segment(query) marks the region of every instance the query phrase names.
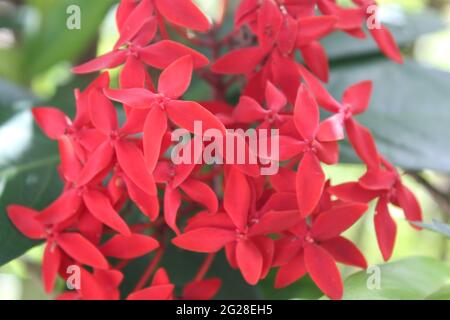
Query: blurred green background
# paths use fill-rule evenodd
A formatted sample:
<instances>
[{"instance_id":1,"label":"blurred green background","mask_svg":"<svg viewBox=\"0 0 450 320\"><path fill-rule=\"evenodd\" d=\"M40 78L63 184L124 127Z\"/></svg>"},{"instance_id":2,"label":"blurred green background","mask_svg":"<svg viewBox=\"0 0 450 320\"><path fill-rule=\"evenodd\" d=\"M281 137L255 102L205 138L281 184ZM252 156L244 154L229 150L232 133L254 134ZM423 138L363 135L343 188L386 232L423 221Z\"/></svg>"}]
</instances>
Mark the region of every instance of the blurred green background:
<instances>
[{"instance_id":1,"label":"blurred green background","mask_svg":"<svg viewBox=\"0 0 450 320\"><path fill-rule=\"evenodd\" d=\"M323 41L329 53L332 68L329 88L338 98L348 84L365 79L374 80L376 88L371 108L360 120L374 131L381 150L388 158L404 170L405 181L417 194L423 208L427 229L417 233L410 227L399 210L392 211L398 224L398 236L392 264L383 267L382 277L387 279L383 290L368 292L365 283L368 274L360 272L346 280L346 298L450 298L450 255L448 222L450 217L450 57L450 0L380 0L382 20L389 25L407 58L404 66L398 66L381 56L372 40L357 41L342 34L331 36ZM29 109L33 105L55 105L71 115L74 110L73 89L85 86L92 78L88 76L74 77L70 72L71 67L96 55L109 51L117 36L114 21L115 0L0 0L0 299L47 299L40 282L40 258L43 250L16 232L7 219L4 208L9 204L18 203L43 209L61 191L55 169L58 160L55 145L44 138L33 124ZM223 270L228 278L224 291L231 289L230 293L221 293L221 297L268 298L319 298L320 294L307 278L285 290L277 291L272 290L272 275L258 288L248 288L239 282L243 289L237 292L234 272ZM348 232L348 236L355 241L365 254L370 266L383 262L377 247L372 220L373 211ZM357 179L364 170L348 147L343 146L342 158L346 164L327 168L327 172L335 183ZM66 29L67 7L75 3L81 7L81 30ZM193 85L189 96L200 100L208 97L206 85L197 81ZM197 0L203 9L213 18L215 11L215 1ZM358 271L344 266L342 270L345 278ZM189 257L193 264L198 261L197 257ZM181 267L175 262L172 271ZM226 23L224 29L229 29L231 23ZM117 76L116 69L111 75Z\"/></svg>"}]
</instances>

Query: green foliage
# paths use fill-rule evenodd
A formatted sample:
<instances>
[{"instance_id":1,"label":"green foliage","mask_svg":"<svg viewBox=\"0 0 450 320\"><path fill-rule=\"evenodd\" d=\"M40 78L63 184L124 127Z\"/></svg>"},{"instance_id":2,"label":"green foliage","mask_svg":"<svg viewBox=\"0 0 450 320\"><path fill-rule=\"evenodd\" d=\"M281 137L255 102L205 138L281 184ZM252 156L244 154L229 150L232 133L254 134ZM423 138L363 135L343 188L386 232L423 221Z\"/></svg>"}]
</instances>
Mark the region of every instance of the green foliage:
<instances>
[{"instance_id":1,"label":"green foliage","mask_svg":"<svg viewBox=\"0 0 450 320\"><path fill-rule=\"evenodd\" d=\"M352 275L344 281L345 288L344 295L344 299L353 300L378 300L385 299L404 300L435 299L447 297L449 293L450 273L450 266L431 258L416 257L385 264L378 266L378 271L371 272L362 271ZM380 277L379 287L373 286L371 277L375 277L377 272ZM371 285L368 286L368 280Z\"/></svg>"}]
</instances>

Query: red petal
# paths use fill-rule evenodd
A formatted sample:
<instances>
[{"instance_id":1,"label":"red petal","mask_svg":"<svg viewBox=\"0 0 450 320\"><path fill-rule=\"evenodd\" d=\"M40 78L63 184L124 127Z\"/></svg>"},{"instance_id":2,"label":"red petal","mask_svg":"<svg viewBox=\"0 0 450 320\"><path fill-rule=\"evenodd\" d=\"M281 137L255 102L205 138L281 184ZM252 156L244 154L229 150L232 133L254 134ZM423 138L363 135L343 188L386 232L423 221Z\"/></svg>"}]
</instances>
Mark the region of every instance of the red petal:
<instances>
[{"instance_id":1,"label":"red petal","mask_svg":"<svg viewBox=\"0 0 450 320\"><path fill-rule=\"evenodd\" d=\"M275 112L279 112L287 103L287 100L284 94L269 81L268 80L265 92L265 96L267 104L270 109Z\"/></svg>"},{"instance_id":2,"label":"red petal","mask_svg":"<svg viewBox=\"0 0 450 320\"><path fill-rule=\"evenodd\" d=\"M301 216L306 217L310 215L320 201L325 183L325 175L319 162L315 155L311 153L306 153L300 163L296 177L296 185L297 199Z\"/></svg>"},{"instance_id":3,"label":"red petal","mask_svg":"<svg viewBox=\"0 0 450 320\"><path fill-rule=\"evenodd\" d=\"M127 55L127 51L120 50L116 50L96 58L90 61L79 66L72 68L72 72L79 74L88 73L99 71L103 69L111 69L116 67L124 63Z\"/></svg>"},{"instance_id":4,"label":"red petal","mask_svg":"<svg viewBox=\"0 0 450 320\"><path fill-rule=\"evenodd\" d=\"M341 114L337 114L328 118L324 121L320 123L320 124L317 136L317 140L324 142L329 142L341 140L345 138L344 129L344 120Z\"/></svg>"},{"instance_id":5,"label":"red petal","mask_svg":"<svg viewBox=\"0 0 450 320\"><path fill-rule=\"evenodd\" d=\"M393 252L397 231L397 227L395 222L391 216L388 207L388 202L384 199L380 199L377 204L376 209L376 213L374 219L376 235L377 235L377 241L383 257L386 262L391 258Z\"/></svg>"},{"instance_id":6,"label":"red petal","mask_svg":"<svg viewBox=\"0 0 450 320\"><path fill-rule=\"evenodd\" d=\"M343 285L340 273L332 256L324 249L319 246L314 244L311 244L304 247L304 256L306 268L311 277L316 284L326 295L332 299L341 299L343 295Z\"/></svg>"},{"instance_id":7,"label":"red petal","mask_svg":"<svg viewBox=\"0 0 450 320\"><path fill-rule=\"evenodd\" d=\"M147 170L143 154L135 144L129 142L123 141L118 141L116 144L116 153L118 162L120 166L124 172L137 186L150 195L156 195L157 192L155 182L152 175Z\"/></svg>"},{"instance_id":8,"label":"red petal","mask_svg":"<svg viewBox=\"0 0 450 320\"><path fill-rule=\"evenodd\" d=\"M246 123L252 123L258 121L263 120L267 114L267 110L266 112L257 101L250 97L245 96L241 96L238 104L234 110L232 115L234 120L237 122Z\"/></svg>"},{"instance_id":9,"label":"red petal","mask_svg":"<svg viewBox=\"0 0 450 320\"><path fill-rule=\"evenodd\" d=\"M378 192L365 189L361 187L359 183L355 182L346 183L336 186L331 187L327 190L340 199L344 201L351 202L362 202L367 203L379 196Z\"/></svg>"},{"instance_id":10,"label":"red petal","mask_svg":"<svg viewBox=\"0 0 450 320\"><path fill-rule=\"evenodd\" d=\"M181 205L181 196L178 189L173 189L167 186L164 195L164 216L166 224L179 236L180 232L176 224L176 220L178 211Z\"/></svg>"},{"instance_id":11,"label":"red petal","mask_svg":"<svg viewBox=\"0 0 450 320\"><path fill-rule=\"evenodd\" d=\"M208 65L209 61L207 57L200 53L192 49L177 42L170 40L163 40L155 43L151 45L139 50L139 56L146 64L155 68L163 69L168 67L172 63L178 59L188 55L192 56L193 62L193 68L200 68Z\"/></svg>"},{"instance_id":12,"label":"red petal","mask_svg":"<svg viewBox=\"0 0 450 320\"><path fill-rule=\"evenodd\" d=\"M104 269L108 268L108 263L105 258L97 248L90 242L78 233L63 233L57 236L56 241L59 247L68 255L80 263L88 265L97 268Z\"/></svg>"},{"instance_id":13,"label":"red petal","mask_svg":"<svg viewBox=\"0 0 450 320\"><path fill-rule=\"evenodd\" d=\"M367 264L366 260L364 256L356 246L353 242L343 237L337 237L320 243L321 246L331 254L334 258L337 261L344 264L359 267L365 269L367 268Z\"/></svg>"},{"instance_id":14,"label":"red petal","mask_svg":"<svg viewBox=\"0 0 450 320\"><path fill-rule=\"evenodd\" d=\"M138 187L131 181L125 177L125 181L130 198L142 212L144 214L149 217L151 221L155 221L158 217L160 209L159 206L159 199L155 196L150 196L145 192Z\"/></svg>"},{"instance_id":15,"label":"red petal","mask_svg":"<svg viewBox=\"0 0 450 320\"><path fill-rule=\"evenodd\" d=\"M215 228L198 228L178 236L172 240L173 244L183 249L196 252L209 253L213 253L218 251L224 247L227 244L235 240L236 238L236 233L233 231L223 229ZM206 238L209 241L205 241Z\"/></svg>"},{"instance_id":16,"label":"red petal","mask_svg":"<svg viewBox=\"0 0 450 320\"><path fill-rule=\"evenodd\" d=\"M364 81L355 84L350 87L344 92L343 99L343 103L351 106L352 113L356 115L362 113L367 109L369 105L373 87L372 81Z\"/></svg>"},{"instance_id":17,"label":"red petal","mask_svg":"<svg viewBox=\"0 0 450 320\"><path fill-rule=\"evenodd\" d=\"M249 235L266 235L280 232L285 231L298 224L302 220L297 210L293 210L291 211L271 211L264 214L259 220L259 222L251 226L249 230Z\"/></svg>"},{"instance_id":18,"label":"red petal","mask_svg":"<svg viewBox=\"0 0 450 320\"><path fill-rule=\"evenodd\" d=\"M167 129L167 117L165 112L161 108L157 107L152 108L148 114L144 126L143 147L145 159L149 172L153 172L155 168L160 155L162 142L163 138L166 133Z\"/></svg>"},{"instance_id":19,"label":"red petal","mask_svg":"<svg viewBox=\"0 0 450 320\"><path fill-rule=\"evenodd\" d=\"M331 209L320 214L313 223L311 233L312 237L319 240L327 240L336 237L356 223L367 210L368 208L367 204L353 203L347 203L345 204L339 205Z\"/></svg>"},{"instance_id":20,"label":"red petal","mask_svg":"<svg viewBox=\"0 0 450 320\"><path fill-rule=\"evenodd\" d=\"M294 122L297 129L304 139L311 141L316 137L317 131L319 127L319 118L320 120L319 108L314 98L305 85L302 84L298 91L297 98L295 103L294 118Z\"/></svg>"},{"instance_id":21,"label":"red petal","mask_svg":"<svg viewBox=\"0 0 450 320\"><path fill-rule=\"evenodd\" d=\"M7 207L7 213L9 218L18 230L27 237L35 240L42 239L46 234L44 225L36 219L38 212L32 209L27 208L22 206L15 205L11 205Z\"/></svg>"},{"instance_id":22,"label":"red petal","mask_svg":"<svg viewBox=\"0 0 450 320\"><path fill-rule=\"evenodd\" d=\"M387 57L400 64L404 62L399 48L396 43L394 38L388 29L383 26L380 28L373 28L369 30L372 36L382 51Z\"/></svg>"},{"instance_id":23,"label":"red petal","mask_svg":"<svg viewBox=\"0 0 450 320\"><path fill-rule=\"evenodd\" d=\"M126 236L131 234L130 230L125 222L115 210L112 206L109 198L102 193L98 191L94 190L88 190L83 194L83 198L86 206L93 216L100 221L111 228Z\"/></svg>"},{"instance_id":24,"label":"red petal","mask_svg":"<svg viewBox=\"0 0 450 320\"><path fill-rule=\"evenodd\" d=\"M355 151L362 160L366 163L369 168L378 168L380 163L378 151L374 140L372 135L368 129L359 124L351 117L346 123L346 130L350 141Z\"/></svg>"},{"instance_id":25,"label":"red petal","mask_svg":"<svg viewBox=\"0 0 450 320\"><path fill-rule=\"evenodd\" d=\"M78 210L81 204L81 200L76 190L70 190L65 192L56 200L48 207L41 212L36 218L46 224L56 224L61 222L73 216Z\"/></svg>"},{"instance_id":26,"label":"red petal","mask_svg":"<svg viewBox=\"0 0 450 320\"><path fill-rule=\"evenodd\" d=\"M205 130L214 129L219 130L221 134L225 135L226 130L224 126L216 116L215 116L209 111L198 103L191 101L174 101L169 102L166 109L170 119L178 126L183 128L191 132L200 134L200 132L195 132L195 121L201 123L202 129L202 134L206 134Z\"/></svg>"},{"instance_id":27,"label":"red petal","mask_svg":"<svg viewBox=\"0 0 450 320\"><path fill-rule=\"evenodd\" d=\"M34 118L38 125L47 136L52 139L57 139L64 135L66 130L70 125L70 120L61 110L54 108L41 107L37 108L33 108L32 111Z\"/></svg>"},{"instance_id":28,"label":"red petal","mask_svg":"<svg viewBox=\"0 0 450 320\"><path fill-rule=\"evenodd\" d=\"M271 49L278 37L283 21L283 16L278 6L275 2L271 1L263 1L258 11L257 18L257 28L256 32L258 37L258 43L262 46L260 47Z\"/></svg>"},{"instance_id":29,"label":"red petal","mask_svg":"<svg viewBox=\"0 0 450 320\"><path fill-rule=\"evenodd\" d=\"M60 267L61 259L61 253L58 247L53 243L48 243L45 247L43 258L42 267L42 277L44 284L44 288L47 294L49 294L53 291L56 279L58 275L58 271Z\"/></svg>"},{"instance_id":30,"label":"red petal","mask_svg":"<svg viewBox=\"0 0 450 320\"><path fill-rule=\"evenodd\" d=\"M417 199L413 193L407 187L400 183L397 189L397 196L400 207L404 210L405 217L411 222L418 222L422 221L422 211L419 203Z\"/></svg>"},{"instance_id":31,"label":"red petal","mask_svg":"<svg viewBox=\"0 0 450 320\"><path fill-rule=\"evenodd\" d=\"M124 89L127 88L141 88L145 87L147 76L147 72L145 67L141 61L134 56L129 55L124 66L120 73L120 88Z\"/></svg>"},{"instance_id":32,"label":"red petal","mask_svg":"<svg viewBox=\"0 0 450 320\"><path fill-rule=\"evenodd\" d=\"M263 258L261 253L257 247L252 241L248 240L242 240L237 243L236 252L236 257L238 266L244 278L248 283L255 286L258 282L260 280L263 266Z\"/></svg>"},{"instance_id":33,"label":"red petal","mask_svg":"<svg viewBox=\"0 0 450 320\"><path fill-rule=\"evenodd\" d=\"M334 27L337 21L336 17L332 16L314 16L302 18L298 20L298 27L297 46L301 47L310 43L313 41L318 40L324 37L334 30Z\"/></svg>"},{"instance_id":34,"label":"red petal","mask_svg":"<svg viewBox=\"0 0 450 320\"><path fill-rule=\"evenodd\" d=\"M279 289L284 288L292 284L301 278L307 273L304 258L303 252L293 257L290 262L280 267L276 275L275 282L275 288Z\"/></svg>"},{"instance_id":35,"label":"red petal","mask_svg":"<svg viewBox=\"0 0 450 320\"><path fill-rule=\"evenodd\" d=\"M304 46L300 48L305 63L314 74L321 80L328 83L329 75L329 64L327 55L325 50L323 46L318 42L313 42L308 45Z\"/></svg>"},{"instance_id":36,"label":"red petal","mask_svg":"<svg viewBox=\"0 0 450 320\"><path fill-rule=\"evenodd\" d=\"M301 74L304 80L314 95L320 105L326 109L331 112L338 112L340 109L340 103L336 101L320 82L319 80L304 67L302 65L298 65Z\"/></svg>"},{"instance_id":37,"label":"red petal","mask_svg":"<svg viewBox=\"0 0 450 320\"><path fill-rule=\"evenodd\" d=\"M154 0L155 4L158 10L161 14L166 19L171 23L184 27L198 31L203 32L208 30L211 26L210 22L207 18L195 4L190 0Z\"/></svg>"},{"instance_id":38,"label":"red petal","mask_svg":"<svg viewBox=\"0 0 450 320\"><path fill-rule=\"evenodd\" d=\"M132 293L127 297L127 300L170 300L172 296L175 286L171 284L166 284L168 285L161 285L155 286Z\"/></svg>"},{"instance_id":39,"label":"red petal","mask_svg":"<svg viewBox=\"0 0 450 320\"><path fill-rule=\"evenodd\" d=\"M183 300L210 300L216 295L220 288L222 283L221 279L213 278L214 279L209 279L191 282L184 287L183 294Z\"/></svg>"},{"instance_id":40,"label":"red petal","mask_svg":"<svg viewBox=\"0 0 450 320\"><path fill-rule=\"evenodd\" d=\"M233 167L226 178L226 185L225 187L223 205L226 211L238 229L243 231L247 225L252 195L247 179L243 173Z\"/></svg>"},{"instance_id":41,"label":"red petal","mask_svg":"<svg viewBox=\"0 0 450 320\"><path fill-rule=\"evenodd\" d=\"M96 149L94 153L90 155L88 160L85 164L79 176L77 184L80 186L82 186L90 182L95 176L101 172L110 165L112 159L114 154L114 149L109 141L105 141Z\"/></svg>"},{"instance_id":42,"label":"red petal","mask_svg":"<svg viewBox=\"0 0 450 320\"><path fill-rule=\"evenodd\" d=\"M259 64L263 57L264 53L261 48L257 47L249 47L247 48L243 48L231 51L220 58L212 65L211 70L214 72L224 74L246 74L251 72Z\"/></svg>"},{"instance_id":43,"label":"red petal","mask_svg":"<svg viewBox=\"0 0 450 320\"><path fill-rule=\"evenodd\" d=\"M263 260L263 264L260 278L262 279L266 278L272 266L273 260L274 259L275 247L274 240L268 237L263 236L259 236L257 237L253 237L252 240L253 244L255 244L262 256Z\"/></svg>"},{"instance_id":44,"label":"red petal","mask_svg":"<svg viewBox=\"0 0 450 320\"><path fill-rule=\"evenodd\" d=\"M161 74L159 78L158 88L158 92L163 94L168 97L172 99L177 99L183 95L188 88L191 81L193 68L193 58L189 55L178 59L168 66Z\"/></svg>"},{"instance_id":45,"label":"red petal","mask_svg":"<svg viewBox=\"0 0 450 320\"><path fill-rule=\"evenodd\" d=\"M159 243L154 238L147 236L139 234L132 234L131 236L127 236L117 235L112 238L102 245L100 249L102 253L106 256L121 259L134 259L138 257L142 256L154 250L159 247Z\"/></svg>"},{"instance_id":46,"label":"red petal","mask_svg":"<svg viewBox=\"0 0 450 320\"><path fill-rule=\"evenodd\" d=\"M217 197L214 191L205 183L201 181L193 179L189 179L180 185L180 188L188 195L190 199L204 206L208 209L209 213L216 213L218 209L218 202Z\"/></svg>"},{"instance_id":47,"label":"red petal","mask_svg":"<svg viewBox=\"0 0 450 320\"><path fill-rule=\"evenodd\" d=\"M77 151L75 146L76 142L73 142L71 138L67 136L64 136L58 139L58 145L61 162L60 166L61 170L61 173L67 181L72 182L76 181L81 171L82 166L77 155Z\"/></svg>"},{"instance_id":48,"label":"red petal","mask_svg":"<svg viewBox=\"0 0 450 320\"><path fill-rule=\"evenodd\" d=\"M120 38L116 43L114 47L116 49L127 43L130 43L136 36L144 33L142 29L145 27L150 30L153 27L148 23L155 18L153 14L153 5L151 0L145 0L140 2L136 8L128 14L126 20L120 29ZM156 22L152 22L155 24L152 31L148 37L146 36L147 43L153 38L156 31Z\"/></svg>"},{"instance_id":49,"label":"red petal","mask_svg":"<svg viewBox=\"0 0 450 320\"><path fill-rule=\"evenodd\" d=\"M155 100L156 95L150 91L146 89L140 88L134 88L130 89L122 89L118 90L108 89L104 89L104 94L110 99L121 103L131 107L138 108L143 108L145 109L150 107Z\"/></svg>"}]
</instances>

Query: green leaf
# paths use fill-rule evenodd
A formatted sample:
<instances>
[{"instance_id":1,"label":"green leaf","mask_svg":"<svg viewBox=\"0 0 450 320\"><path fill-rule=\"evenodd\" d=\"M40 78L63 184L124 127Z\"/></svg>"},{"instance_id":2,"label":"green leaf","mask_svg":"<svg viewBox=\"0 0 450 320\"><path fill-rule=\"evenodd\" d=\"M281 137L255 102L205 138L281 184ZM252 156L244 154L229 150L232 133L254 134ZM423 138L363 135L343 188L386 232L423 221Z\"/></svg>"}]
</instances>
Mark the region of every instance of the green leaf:
<instances>
[{"instance_id":1,"label":"green leaf","mask_svg":"<svg viewBox=\"0 0 450 320\"><path fill-rule=\"evenodd\" d=\"M450 171L450 159L447 154L450 149L450 114L448 110L448 106L450 87L450 73L443 72L428 68L408 59L404 65L397 65L384 58L368 59L356 59L350 63L339 63L332 68L329 88L333 95L340 98L345 88L356 82L369 79L374 80L374 91L370 108L364 115L358 117L359 121L370 128L374 134L380 150L384 156L395 164L404 168L415 170L430 169L445 172ZM344 161L356 162L352 151L344 146L342 151Z\"/></svg>"},{"instance_id":2,"label":"green leaf","mask_svg":"<svg viewBox=\"0 0 450 320\"><path fill-rule=\"evenodd\" d=\"M29 77L48 70L53 65L64 60L73 61L88 48L97 35L99 27L104 18L107 11L116 0L103 0L99 1L85 0L42 0L40 1L30 1L30 3L36 6L40 15L40 28L38 32L33 32L31 36L26 39L25 45L23 67L23 72ZM67 26L67 20L70 16L67 12L67 8L72 5L79 6L81 14L81 29L68 30Z\"/></svg>"},{"instance_id":3,"label":"green leaf","mask_svg":"<svg viewBox=\"0 0 450 320\"><path fill-rule=\"evenodd\" d=\"M407 14L400 10L394 16L386 25L393 34L396 41L400 47L406 47L411 45L419 36L439 30L446 27L437 11L429 9L424 11L419 14ZM324 39L321 43L325 46L328 56L332 60L352 59L359 56L376 55L381 54L380 50L373 39L369 36L364 40L353 38L344 33L336 33Z\"/></svg>"},{"instance_id":4,"label":"green leaf","mask_svg":"<svg viewBox=\"0 0 450 320\"><path fill-rule=\"evenodd\" d=\"M431 223L411 222L414 224L422 228L441 234L450 238L450 225L444 223L433 219L432 223Z\"/></svg>"},{"instance_id":5,"label":"green leaf","mask_svg":"<svg viewBox=\"0 0 450 320\"><path fill-rule=\"evenodd\" d=\"M385 264L373 267L368 271L363 271L353 274L344 281L344 299L353 300L379 300L383 299L406 300L415 300L424 299L431 296L443 287L446 283L450 283L450 266L442 262L432 258L420 257L416 257ZM377 272L380 277L379 288L367 284L375 284L371 281L375 278ZM377 270L379 267L378 271L371 272L370 270Z\"/></svg>"},{"instance_id":6,"label":"green leaf","mask_svg":"<svg viewBox=\"0 0 450 320\"><path fill-rule=\"evenodd\" d=\"M437 291L426 297L426 300L450 300L450 284L448 284Z\"/></svg>"}]
</instances>

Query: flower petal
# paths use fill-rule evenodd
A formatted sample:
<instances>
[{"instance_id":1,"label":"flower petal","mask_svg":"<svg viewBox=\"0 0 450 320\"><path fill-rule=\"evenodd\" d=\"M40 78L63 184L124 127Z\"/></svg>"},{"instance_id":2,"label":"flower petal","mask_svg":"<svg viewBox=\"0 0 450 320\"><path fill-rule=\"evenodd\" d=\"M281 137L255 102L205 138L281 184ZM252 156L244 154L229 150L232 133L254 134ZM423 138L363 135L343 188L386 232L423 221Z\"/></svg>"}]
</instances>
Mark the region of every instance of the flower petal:
<instances>
[{"instance_id":1,"label":"flower petal","mask_svg":"<svg viewBox=\"0 0 450 320\"><path fill-rule=\"evenodd\" d=\"M397 227L395 222L391 216L388 207L388 202L383 198L378 201L375 212L376 211L374 219L375 227L377 238L378 245L385 261L388 261L391 257L393 252L397 231Z\"/></svg>"},{"instance_id":2,"label":"flower petal","mask_svg":"<svg viewBox=\"0 0 450 320\"><path fill-rule=\"evenodd\" d=\"M36 108L33 108L32 111L34 118L38 125L46 135L50 138L55 140L59 138L64 135L66 130L70 124L70 120L63 112L58 109L50 107L40 107Z\"/></svg>"},{"instance_id":3,"label":"flower petal","mask_svg":"<svg viewBox=\"0 0 450 320\"><path fill-rule=\"evenodd\" d=\"M178 59L169 65L161 74L159 78L158 88L158 92L163 94L168 97L172 99L177 99L185 93L189 86L191 81L193 68L193 61L192 56L188 55Z\"/></svg>"},{"instance_id":4,"label":"flower petal","mask_svg":"<svg viewBox=\"0 0 450 320\"><path fill-rule=\"evenodd\" d=\"M243 231L247 225L252 195L251 190L245 175L237 169L233 167L228 174L226 178L226 182L224 194L223 206L235 225L239 230Z\"/></svg>"},{"instance_id":5,"label":"flower petal","mask_svg":"<svg viewBox=\"0 0 450 320\"><path fill-rule=\"evenodd\" d=\"M344 92L343 99L343 103L350 106L353 114L355 115L363 113L368 107L370 102L371 94L372 96L373 85L372 81L364 81L355 84L351 86Z\"/></svg>"},{"instance_id":6,"label":"flower petal","mask_svg":"<svg viewBox=\"0 0 450 320\"><path fill-rule=\"evenodd\" d=\"M203 67L208 65L209 61L207 57L200 53L184 45L174 41L170 40L162 40L148 46L139 50L139 56L146 64L155 68L162 69L166 68L172 63L178 59L188 55L192 56L193 62L193 67L194 69Z\"/></svg>"},{"instance_id":7,"label":"flower petal","mask_svg":"<svg viewBox=\"0 0 450 320\"><path fill-rule=\"evenodd\" d=\"M100 251L106 256L121 259L134 259L138 257L142 256L158 248L160 244L154 238L147 236L139 234L133 234L129 236L116 235L100 247Z\"/></svg>"},{"instance_id":8,"label":"flower petal","mask_svg":"<svg viewBox=\"0 0 450 320\"><path fill-rule=\"evenodd\" d=\"M199 228L187 232L178 236L172 240L173 244L183 249L195 252L208 253L213 253L218 251L224 247L227 244L234 241L236 238L236 234L234 231L217 228ZM205 239L209 239L206 242Z\"/></svg>"},{"instance_id":9,"label":"flower petal","mask_svg":"<svg viewBox=\"0 0 450 320\"><path fill-rule=\"evenodd\" d=\"M263 265L263 258L261 253L256 245L252 241L248 240L242 240L237 243L236 252L236 258L238 266L245 280L251 285L256 285L261 277Z\"/></svg>"},{"instance_id":10,"label":"flower petal","mask_svg":"<svg viewBox=\"0 0 450 320\"><path fill-rule=\"evenodd\" d=\"M195 5L193 1L189 0L155 0L154 2L157 8L161 15L171 23L197 31L204 32L208 30L211 26L209 21L199 8Z\"/></svg>"},{"instance_id":11,"label":"flower petal","mask_svg":"<svg viewBox=\"0 0 450 320\"><path fill-rule=\"evenodd\" d=\"M147 168L145 162L144 157L140 149L134 144L130 142L122 141L117 141L116 146L116 154L118 162L120 166L124 172L137 186L150 195L156 195L157 192L155 182L153 177Z\"/></svg>"},{"instance_id":12,"label":"flower petal","mask_svg":"<svg viewBox=\"0 0 450 320\"><path fill-rule=\"evenodd\" d=\"M306 269L317 286L329 297L336 300L342 298L343 294L343 282L339 271L333 258L326 250L315 244L310 244L304 247L304 256Z\"/></svg>"},{"instance_id":13,"label":"flower petal","mask_svg":"<svg viewBox=\"0 0 450 320\"><path fill-rule=\"evenodd\" d=\"M297 201L299 206L299 210L302 217L306 217L310 215L320 201L325 183L325 175L317 158L314 154L308 152L303 157L297 170L296 181L296 185Z\"/></svg>"},{"instance_id":14,"label":"flower petal","mask_svg":"<svg viewBox=\"0 0 450 320\"><path fill-rule=\"evenodd\" d=\"M326 241L322 241L320 245L333 256L335 260L339 262L347 265L359 267L365 269L367 268L367 264L366 260L364 256L354 243L347 239L343 237L336 237Z\"/></svg>"},{"instance_id":15,"label":"flower petal","mask_svg":"<svg viewBox=\"0 0 450 320\"><path fill-rule=\"evenodd\" d=\"M83 264L96 268L104 269L108 268L108 263L105 258L101 253L94 245L81 235L77 233L67 233L60 233L56 238L56 242L61 249L68 255L77 261Z\"/></svg>"},{"instance_id":16,"label":"flower petal","mask_svg":"<svg viewBox=\"0 0 450 320\"><path fill-rule=\"evenodd\" d=\"M120 65L125 62L127 51L121 50L116 50L111 52L110 52L103 55L83 64L73 68L72 71L77 74L82 74L94 72L99 71L103 69L111 69L116 67Z\"/></svg>"},{"instance_id":17,"label":"flower petal","mask_svg":"<svg viewBox=\"0 0 450 320\"><path fill-rule=\"evenodd\" d=\"M295 256L286 264L280 267L276 275L275 282L275 288L277 289L284 288L292 284L303 277L307 272L304 260L303 251Z\"/></svg>"},{"instance_id":18,"label":"flower petal","mask_svg":"<svg viewBox=\"0 0 450 320\"><path fill-rule=\"evenodd\" d=\"M304 139L311 141L316 137L317 131L319 127L319 108L314 98L305 85L302 84L298 91L297 98L295 103L294 118L294 122L297 129Z\"/></svg>"},{"instance_id":19,"label":"flower petal","mask_svg":"<svg viewBox=\"0 0 450 320\"><path fill-rule=\"evenodd\" d=\"M356 223L367 210L368 206L367 204L357 203L346 203L334 207L318 215L313 224L311 230L311 234L314 239L321 240L327 240L336 237Z\"/></svg>"},{"instance_id":20,"label":"flower petal","mask_svg":"<svg viewBox=\"0 0 450 320\"><path fill-rule=\"evenodd\" d=\"M36 217L39 213L32 209L17 205L11 205L7 207L7 212L8 216L11 221L20 232L29 238L36 240L41 239L46 236L45 227L41 222L36 219Z\"/></svg>"},{"instance_id":21,"label":"flower petal","mask_svg":"<svg viewBox=\"0 0 450 320\"><path fill-rule=\"evenodd\" d=\"M131 234L129 227L126 223L115 210L112 206L110 201L108 197L101 192L96 190L88 190L83 194L83 198L86 206L92 215L97 219L106 225L122 234L123 235L127 236Z\"/></svg>"}]
</instances>

